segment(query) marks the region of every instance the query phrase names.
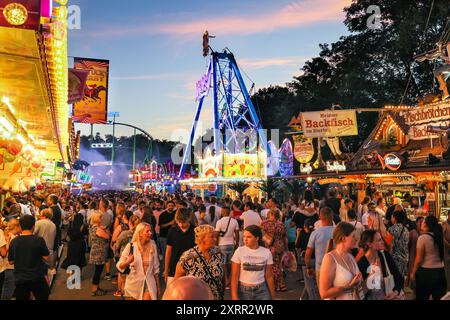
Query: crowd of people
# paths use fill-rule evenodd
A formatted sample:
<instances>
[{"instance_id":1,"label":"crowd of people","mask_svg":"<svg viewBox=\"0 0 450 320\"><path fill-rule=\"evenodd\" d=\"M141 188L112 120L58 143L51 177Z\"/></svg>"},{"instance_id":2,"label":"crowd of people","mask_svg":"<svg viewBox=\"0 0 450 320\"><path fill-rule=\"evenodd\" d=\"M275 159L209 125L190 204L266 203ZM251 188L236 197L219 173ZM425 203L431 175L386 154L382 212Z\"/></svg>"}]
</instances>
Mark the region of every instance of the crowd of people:
<instances>
[{"instance_id":1,"label":"crowd of people","mask_svg":"<svg viewBox=\"0 0 450 320\"><path fill-rule=\"evenodd\" d=\"M4 206L0 231L0 296L2 300L28 300L32 294L35 299L46 300L50 294L50 282L58 266L67 270L68 276L73 275L75 266L81 270L91 264L91 293L93 297L108 295L107 291L101 287L102 281L111 281L117 277L117 289L113 296L136 300L177 299L175 297L222 300L227 296L234 300L270 300L289 289L284 280L288 270L295 271L299 265L300 282L305 284L300 299L373 300L405 300L405 290L408 286L418 300L441 299L448 290L450 255L450 218L441 225L434 215L423 215L415 198L400 199L377 192L358 203L333 189L329 190L326 198L318 198L312 190L308 189L285 203L280 203L274 198L266 200L245 196L241 199L205 197L188 194L145 195L132 192L116 192L88 193L80 195L35 193L7 198ZM61 262L59 253L63 242L67 248Z\"/></svg>"}]
</instances>

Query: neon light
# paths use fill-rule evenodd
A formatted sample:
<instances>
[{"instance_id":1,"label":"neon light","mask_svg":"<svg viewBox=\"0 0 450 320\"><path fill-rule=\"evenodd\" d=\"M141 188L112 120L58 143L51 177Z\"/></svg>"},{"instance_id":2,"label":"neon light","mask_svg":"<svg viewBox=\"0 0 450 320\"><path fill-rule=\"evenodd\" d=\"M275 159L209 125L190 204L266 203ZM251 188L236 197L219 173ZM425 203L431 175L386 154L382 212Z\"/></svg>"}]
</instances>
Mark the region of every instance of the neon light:
<instances>
[{"instance_id":1,"label":"neon light","mask_svg":"<svg viewBox=\"0 0 450 320\"><path fill-rule=\"evenodd\" d=\"M41 16L47 18L51 18L53 7L53 1L51 0L41 0Z\"/></svg>"},{"instance_id":2,"label":"neon light","mask_svg":"<svg viewBox=\"0 0 450 320\"><path fill-rule=\"evenodd\" d=\"M28 143L26 141L21 134L17 134L16 136L18 140L24 144L24 145Z\"/></svg>"},{"instance_id":3,"label":"neon light","mask_svg":"<svg viewBox=\"0 0 450 320\"><path fill-rule=\"evenodd\" d=\"M5 117L4 117L0 116L0 123L7 131L11 133L12 131L13 133L14 127Z\"/></svg>"},{"instance_id":4,"label":"neon light","mask_svg":"<svg viewBox=\"0 0 450 320\"><path fill-rule=\"evenodd\" d=\"M3 96L2 101L3 103L7 105L11 112L12 113L13 113L14 115L15 111L12 106L9 99L10 98L4 97Z\"/></svg>"}]
</instances>

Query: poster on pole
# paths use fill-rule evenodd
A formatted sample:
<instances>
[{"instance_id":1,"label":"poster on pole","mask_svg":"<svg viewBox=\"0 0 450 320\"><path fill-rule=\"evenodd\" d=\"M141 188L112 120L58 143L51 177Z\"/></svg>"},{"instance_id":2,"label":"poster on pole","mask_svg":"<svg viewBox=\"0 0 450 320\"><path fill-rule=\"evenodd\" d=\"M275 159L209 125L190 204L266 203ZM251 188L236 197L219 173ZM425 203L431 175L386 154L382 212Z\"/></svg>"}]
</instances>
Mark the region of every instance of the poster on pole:
<instances>
[{"instance_id":1,"label":"poster on pole","mask_svg":"<svg viewBox=\"0 0 450 320\"><path fill-rule=\"evenodd\" d=\"M302 126L304 137L309 138L337 137L346 136L353 136L358 135L357 119L355 110L325 110L327 111L313 112L307 112L301 113L302 122Z\"/></svg>"},{"instance_id":2,"label":"poster on pole","mask_svg":"<svg viewBox=\"0 0 450 320\"><path fill-rule=\"evenodd\" d=\"M73 118L74 122L91 123L106 123L108 110L108 93L109 71L109 60L103 60L83 58L75 58L74 69L81 70L89 70L89 74L84 89L84 95L82 100L74 104L73 111Z\"/></svg>"}]
</instances>

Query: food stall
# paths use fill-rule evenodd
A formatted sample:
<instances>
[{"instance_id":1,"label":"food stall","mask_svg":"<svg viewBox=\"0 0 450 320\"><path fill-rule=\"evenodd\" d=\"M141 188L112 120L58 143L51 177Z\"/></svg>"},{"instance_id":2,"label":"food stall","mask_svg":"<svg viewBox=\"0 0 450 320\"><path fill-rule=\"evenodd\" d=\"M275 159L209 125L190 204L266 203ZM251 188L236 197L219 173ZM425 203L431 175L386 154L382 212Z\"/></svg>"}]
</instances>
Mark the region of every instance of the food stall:
<instances>
[{"instance_id":1,"label":"food stall","mask_svg":"<svg viewBox=\"0 0 450 320\"><path fill-rule=\"evenodd\" d=\"M450 208L449 180L450 160L449 128L450 118L450 101L446 99L416 106L387 106L380 110L380 118L375 128L356 153L351 155L341 155L340 160L322 161L315 156L311 162L300 165L300 175L295 177L302 179L312 179L322 184L333 182L338 182L344 185L351 185L358 190L358 202L365 196L367 185L374 185L378 191L391 192L395 195L401 197L407 194L418 197L429 211L441 219L447 219L444 215Z\"/></svg>"},{"instance_id":2,"label":"food stall","mask_svg":"<svg viewBox=\"0 0 450 320\"><path fill-rule=\"evenodd\" d=\"M45 171L48 163L63 162L67 163L76 157L77 147L77 139L73 134L73 126L69 121L69 107L67 101L68 82L67 53L67 32L66 27L67 9L65 0L54 1L48 0L2 0L0 6L0 185L4 192L23 192L41 182L41 173Z\"/></svg>"}]
</instances>

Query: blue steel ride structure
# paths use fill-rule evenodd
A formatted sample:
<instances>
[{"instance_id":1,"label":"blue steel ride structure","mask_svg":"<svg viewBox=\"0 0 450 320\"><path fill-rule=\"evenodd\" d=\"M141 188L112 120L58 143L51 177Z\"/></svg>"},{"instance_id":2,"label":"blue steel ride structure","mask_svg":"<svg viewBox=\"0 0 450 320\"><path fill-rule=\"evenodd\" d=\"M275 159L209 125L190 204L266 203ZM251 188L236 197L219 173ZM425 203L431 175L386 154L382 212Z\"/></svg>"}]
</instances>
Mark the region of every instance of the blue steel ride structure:
<instances>
[{"instance_id":1,"label":"blue steel ride structure","mask_svg":"<svg viewBox=\"0 0 450 320\"><path fill-rule=\"evenodd\" d=\"M193 123L187 147L184 152L183 160L179 175L179 179L183 179L187 167L190 163L192 147L198 122L204 105L205 98L212 89L213 112L214 146L213 154L215 155L225 151L228 153L238 153L242 152L235 149L238 144L236 140L236 135L240 133L245 133L251 131L258 136L260 144L261 151L267 152L267 139L260 120L253 104L239 68L233 53L228 49L224 49L223 52L216 52L210 48L208 72L203 79L207 86L207 92L200 97Z\"/></svg>"}]
</instances>

